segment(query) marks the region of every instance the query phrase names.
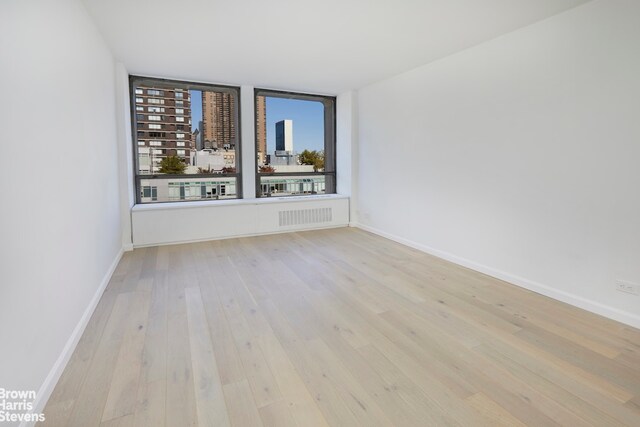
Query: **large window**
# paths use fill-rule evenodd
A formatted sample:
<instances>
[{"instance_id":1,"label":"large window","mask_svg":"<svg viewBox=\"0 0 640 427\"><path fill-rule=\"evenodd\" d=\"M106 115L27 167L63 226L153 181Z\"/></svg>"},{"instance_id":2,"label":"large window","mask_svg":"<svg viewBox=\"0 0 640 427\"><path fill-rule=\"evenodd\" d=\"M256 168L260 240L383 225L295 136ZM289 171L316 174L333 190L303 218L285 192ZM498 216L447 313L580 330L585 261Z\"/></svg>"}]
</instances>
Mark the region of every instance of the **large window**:
<instances>
[{"instance_id":1,"label":"large window","mask_svg":"<svg viewBox=\"0 0 640 427\"><path fill-rule=\"evenodd\" d=\"M255 89L256 143L256 188L258 197L305 195L335 193L335 97Z\"/></svg>"},{"instance_id":2,"label":"large window","mask_svg":"<svg viewBox=\"0 0 640 427\"><path fill-rule=\"evenodd\" d=\"M239 102L239 88L132 76L130 82L133 129L137 203L146 203L230 199L241 198Z\"/></svg>"}]
</instances>

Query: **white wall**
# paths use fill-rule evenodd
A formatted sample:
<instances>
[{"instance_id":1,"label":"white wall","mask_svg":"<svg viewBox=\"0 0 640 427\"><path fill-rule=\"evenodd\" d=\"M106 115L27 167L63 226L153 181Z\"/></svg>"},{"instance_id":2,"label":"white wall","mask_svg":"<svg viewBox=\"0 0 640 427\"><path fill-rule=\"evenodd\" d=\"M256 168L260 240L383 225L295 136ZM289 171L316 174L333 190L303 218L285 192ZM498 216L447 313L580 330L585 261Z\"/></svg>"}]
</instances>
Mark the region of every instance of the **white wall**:
<instances>
[{"instance_id":1,"label":"white wall","mask_svg":"<svg viewBox=\"0 0 640 427\"><path fill-rule=\"evenodd\" d=\"M64 365L64 350L73 347L76 327L80 325L119 255L122 247L119 207L114 74L114 60L81 3L75 0L46 1L5 0L0 3L0 122L3 165L0 169L1 190L0 229L1 240L0 273L0 388L42 391L45 395L55 383L59 368Z\"/></svg>"},{"instance_id":2,"label":"white wall","mask_svg":"<svg viewBox=\"0 0 640 427\"><path fill-rule=\"evenodd\" d=\"M358 217L364 226L518 284L640 327L640 296L631 296L614 291L614 280L621 278L640 284L640 24L640 2L633 0L597 0L445 59L359 90L359 128Z\"/></svg>"}]
</instances>

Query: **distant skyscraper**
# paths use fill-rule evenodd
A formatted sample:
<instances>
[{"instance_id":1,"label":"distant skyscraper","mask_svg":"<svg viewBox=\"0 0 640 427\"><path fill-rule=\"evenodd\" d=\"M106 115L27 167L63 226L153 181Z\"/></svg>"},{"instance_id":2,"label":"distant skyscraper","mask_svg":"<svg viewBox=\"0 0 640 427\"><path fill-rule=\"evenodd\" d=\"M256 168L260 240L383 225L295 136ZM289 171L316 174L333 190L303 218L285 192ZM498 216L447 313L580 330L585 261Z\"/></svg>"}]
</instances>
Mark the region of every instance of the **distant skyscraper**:
<instances>
[{"instance_id":1,"label":"distant skyscraper","mask_svg":"<svg viewBox=\"0 0 640 427\"><path fill-rule=\"evenodd\" d=\"M202 119L203 124L202 135L203 141L205 148L226 148L235 149L236 139L236 128L234 108L234 98L230 93L209 91L202 91Z\"/></svg>"},{"instance_id":2,"label":"distant skyscraper","mask_svg":"<svg viewBox=\"0 0 640 427\"><path fill-rule=\"evenodd\" d=\"M275 128L276 126L276 151L282 151L293 152L293 124L292 120L283 120L276 123Z\"/></svg>"},{"instance_id":3,"label":"distant skyscraper","mask_svg":"<svg viewBox=\"0 0 640 427\"><path fill-rule=\"evenodd\" d=\"M264 164L266 160L266 136L267 131L266 126L266 98L263 96L256 96L256 127L257 151L258 160L260 164Z\"/></svg>"}]
</instances>

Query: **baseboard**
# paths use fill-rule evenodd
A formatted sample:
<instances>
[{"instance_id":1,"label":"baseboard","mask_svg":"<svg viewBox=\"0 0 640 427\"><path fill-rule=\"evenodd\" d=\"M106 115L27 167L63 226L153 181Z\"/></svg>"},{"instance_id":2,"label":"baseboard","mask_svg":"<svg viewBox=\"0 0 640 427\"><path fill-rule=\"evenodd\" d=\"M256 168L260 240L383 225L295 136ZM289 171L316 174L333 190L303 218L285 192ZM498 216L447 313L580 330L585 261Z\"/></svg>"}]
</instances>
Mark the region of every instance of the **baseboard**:
<instances>
[{"instance_id":1,"label":"baseboard","mask_svg":"<svg viewBox=\"0 0 640 427\"><path fill-rule=\"evenodd\" d=\"M346 223L344 224L334 224L327 226L296 229L292 229L277 231L273 231L258 233L251 233L234 235L224 236L216 236L199 239L194 239L174 241L164 241L138 245L134 244L133 247L138 248L164 246L182 244L196 243L210 241L239 238L263 236L299 232L319 230L338 228L350 226L351 225Z\"/></svg>"},{"instance_id":2,"label":"baseboard","mask_svg":"<svg viewBox=\"0 0 640 427\"><path fill-rule=\"evenodd\" d=\"M72 355L91 317L99 302L112 276L126 249L123 247L119 251L102 280L92 299L86 309L64 347L61 353L47 377L37 393L37 397L34 403L32 413L37 414L42 413L48 400ZM24 422L19 425L22 427L30 427L36 423L32 423Z\"/></svg>"},{"instance_id":3,"label":"baseboard","mask_svg":"<svg viewBox=\"0 0 640 427\"><path fill-rule=\"evenodd\" d=\"M406 239L363 224L351 223L350 226L358 228L386 238L429 254L515 285L537 293L594 313L636 328L640 328L640 316L636 314L622 310L560 290L555 289L549 286L489 267L461 257Z\"/></svg>"}]
</instances>

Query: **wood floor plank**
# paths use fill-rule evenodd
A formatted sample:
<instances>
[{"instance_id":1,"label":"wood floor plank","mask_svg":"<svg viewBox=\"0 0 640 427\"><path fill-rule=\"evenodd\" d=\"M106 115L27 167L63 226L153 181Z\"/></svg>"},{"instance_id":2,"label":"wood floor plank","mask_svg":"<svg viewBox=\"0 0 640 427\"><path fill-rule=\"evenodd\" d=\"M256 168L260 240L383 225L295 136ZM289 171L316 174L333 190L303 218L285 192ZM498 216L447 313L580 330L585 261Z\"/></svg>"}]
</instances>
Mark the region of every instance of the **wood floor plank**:
<instances>
[{"instance_id":1,"label":"wood floor plank","mask_svg":"<svg viewBox=\"0 0 640 427\"><path fill-rule=\"evenodd\" d=\"M230 424L214 353L199 287L192 287L185 290L188 317L189 333L194 381L196 403L199 425L206 426L225 426Z\"/></svg>"},{"instance_id":2,"label":"wood floor plank","mask_svg":"<svg viewBox=\"0 0 640 427\"><path fill-rule=\"evenodd\" d=\"M263 426L262 421L254 400L253 401L251 387L246 379L241 381L224 385L223 390L228 408L231 425L235 427L258 427Z\"/></svg>"},{"instance_id":3,"label":"wood floor plank","mask_svg":"<svg viewBox=\"0 0 640 427\"><path fill-rule=\"evenodd\" d=\"M475 426L640 426L640 331L357 229L343 228L138 249L123 256L45 409L46 425L91 427L110 426L325 426L426 425Z\"/></svg>"},{"instance_id":4,"label":"wood floor plank","mask_svg":"<svg viewBox=\"0 0 640 427\"><path fill-rule=\"evenodd\" d=\"M138 387L142 366L142 356L147 328L150 303L150 291L135 291L125 333L116 365L102 417L103 422L134 413L136 407Z\"/></svg>"}]
</instances>

